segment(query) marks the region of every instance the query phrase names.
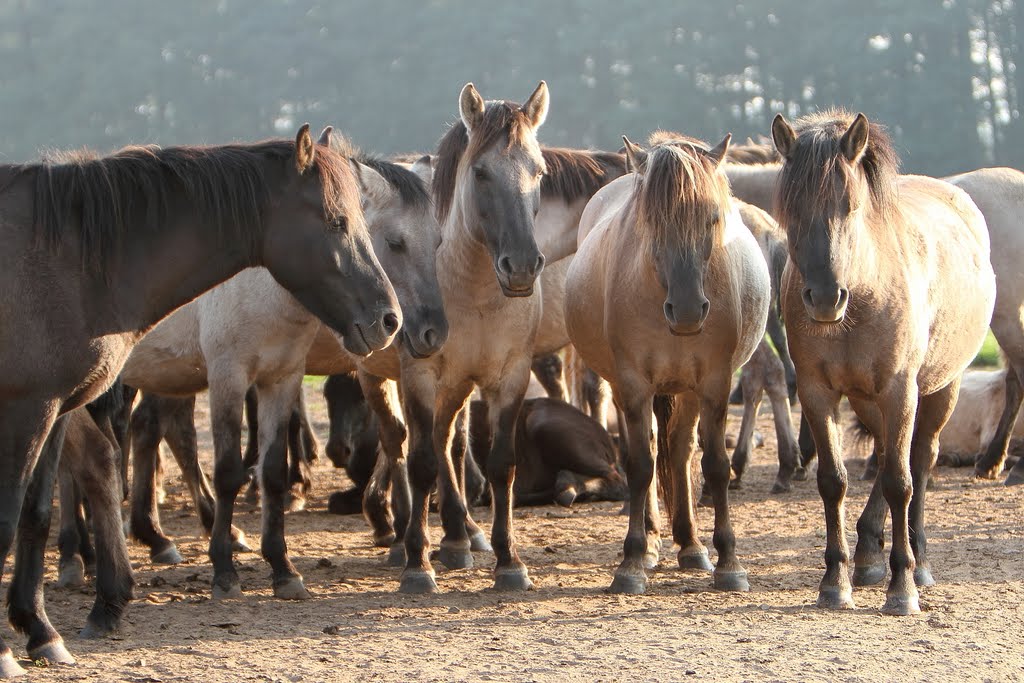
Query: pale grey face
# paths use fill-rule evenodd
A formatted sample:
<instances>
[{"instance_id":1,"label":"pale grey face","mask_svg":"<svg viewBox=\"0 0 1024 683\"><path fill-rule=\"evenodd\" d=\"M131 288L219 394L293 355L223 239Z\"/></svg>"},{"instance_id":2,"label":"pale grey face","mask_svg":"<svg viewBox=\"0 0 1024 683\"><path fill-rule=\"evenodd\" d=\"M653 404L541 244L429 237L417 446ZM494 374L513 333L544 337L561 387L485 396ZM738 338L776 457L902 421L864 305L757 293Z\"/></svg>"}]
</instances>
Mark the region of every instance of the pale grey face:
<instances>
[{"instance_id":1,"label":"pale grey face","mask_svg":"<svg viewBox=\"0 0 1024 683\"><path fill-rule=\"evenodd\" d=\"M468 217L475 232L490 252L498 281L506 296L528 296L533 293L534 284L543 269L544 259L536 243L534 232L534 220L540 207L540 183L545 170L543 158L536 140L531 136L522 144L507 148L507 143L503 140L492 146L470 166L466 183Z\"/></svg>"}]
</instances>

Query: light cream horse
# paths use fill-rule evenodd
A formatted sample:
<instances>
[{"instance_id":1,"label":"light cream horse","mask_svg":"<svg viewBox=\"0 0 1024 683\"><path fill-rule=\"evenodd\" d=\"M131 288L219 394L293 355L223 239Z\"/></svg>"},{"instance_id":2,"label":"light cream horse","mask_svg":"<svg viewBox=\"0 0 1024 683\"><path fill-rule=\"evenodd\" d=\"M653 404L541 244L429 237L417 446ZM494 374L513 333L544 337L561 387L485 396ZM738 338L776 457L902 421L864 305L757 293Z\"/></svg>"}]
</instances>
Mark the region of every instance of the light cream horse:
<instances>
[{"instance_id":1,"label":"light cream horse","mask_svg":"<svg viewBox=\"0 0 1024 683\"><path fill-rule=\"evenodd\" d=\"M259 395L260 489L264 493L262 553L272 563L274 593L278 598L300 599L309 597L301 577L288 558L283 529L283 488L287 488L285 437L307 362L307 355L322 325L263 269L248 269L177 311L152 330L134 350L123 371L123 382L144 391L173 396L190 396L209 386L212 425L217 463L214 480L217 497L217 520L224 521L223 532L228 534L238 483L217 482L222 461L240 459L242 401L248 388L255 385ZM404 350L425 356L435 352L447 339L447 326L437 283L435 253L441 237L425 188L414 173L344 148L360 188L362 203L375 253L395 288L405 321L397 339ZM213 593L219 597L241 594L239 581L229 553L215 555ZM211 534L211 549L220 542L231 548L231 543L218 537L217 521ZM342 365L352 361L335 345ZM321 142L330 144L329 130Z\"/></svg>"},{"instance_id":2,"label":"light cream horse","mask_svg":"<svg viewBox=\"0 0 1024 683\"><path fill-rule=\"evenodd\" d=\"M651 452L652 402L655 394L675 395L677 405L669 426L667 475L663 479L668 506L674 507L673 536L681 549L677 558L681 568L710 569L707 551L697 536L688 463L696 447L698 421L704 449L702 467L712 493L715 512L714 544L719 554L713 584L723 590L748 590L746 574L735 554L735 540L728 514L729 461L725 445L725 424L733 372L748 359L764 335L770 295L769 271L756 241L741 220L720 167L729 143L729 135L714 150L694 139L663 135L646 155L627 141L627 156L637 173L614 181L596 194L581 217L579 248L567 279L566 320L572 342L586 363L610 383L616 404L624 412L629 449L627 464L630 491L629 528L624 545L624 557L611 586L613 592L642 593L646 588L646 569L656 564L660 545L652 485L655 461Z\"/></svg>"}]
</instances>

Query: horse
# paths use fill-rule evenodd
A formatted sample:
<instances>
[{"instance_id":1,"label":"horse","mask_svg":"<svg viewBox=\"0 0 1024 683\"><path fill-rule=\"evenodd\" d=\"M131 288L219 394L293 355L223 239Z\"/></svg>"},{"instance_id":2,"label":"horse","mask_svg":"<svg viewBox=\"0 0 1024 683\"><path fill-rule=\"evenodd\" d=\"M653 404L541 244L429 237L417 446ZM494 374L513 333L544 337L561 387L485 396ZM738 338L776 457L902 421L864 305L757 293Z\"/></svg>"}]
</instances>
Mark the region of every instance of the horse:
<instances>
[{"instance_id":1,"label":"horse","mask_svg":"<svg viewBox=\"0 0 1024 683\"><path fill-rule=\"evenodd\" d=\"M286 446L309 352L322 324L265 270L247 270L172 315L149 334L136 349L123 370L124 381L143 390L173 396L189 396L209 385L216 461L214 480L218 511L223 507L229 520L235 495L223 495L217 481L223 460L240 461L241 411L247 390L254 385L259 398L260 489L263 493L262 555L272 564L274 596L284 599L305 599L310 596L287 554L283 525L284 495L288 488ZM347 160L357 184L374 252L395 288L405 321L398 336L401 346L423 356L433 354L447 338L447 327L436 278L434 255L439 239L426 189L417 175L394 164L361 154L345 142L332 141L329 133L322 141ZM228 554L210 554L214 564L213 593L216 598L241 595L241 586ZM171 560L181 557L151 523L155 506L150 505L132 519L143 526L132 532L140 538L155 538L166 547L151 546L158 559ZM139 452L134 462L140 485L151 487L155 447L145 457ZM232 540L230 526L220 532L215 524L211 532L213 543L238 544L238 534ZM194 474L199 464L193 463L183 471ZM190 482L190 489L201 490L201 486Z\"/></svg>"},{"instance_id":2,"label":"horse","mask_svg":"<svg viewBox=\"0 0 1024 683\"><path fill-rule=\"evenodd\" d=\"M532 586L526 567L518 557L512 534L512 500L515 424L529 379L533 345L541 315L540 297L534 292L545 261L534 236L534 218L538 210L545 164L535 133L547 116L549 99L547 85L542 81L523 106L504 100L485 102L471 82L462 89L459 99L460 118L439 142L432 184L434 203L444 238L438 253L438 272L452 339L440 353L428 359L402 358L401 389L410 430L409 471L412 488L412 512L405 538L406 561L398 590L405 593L424 593L438 590L429 558L427 519L429 493L437 481L444 536L438 557L447 567L467 567L473 563L465 504L451 450L453 422L477 384L489 406L494 437L486 474L495 498L492 543L496 558L495 587L501 590L526 590Z\"/></svg>"},{"instance_id":3,"label":"horse","mask_svg":"<svg viewBox=\"0 0 1024 683\"><path fill-rule=\"evenodd\" d=\"M746 573L737 557L728 508L729 462L725 445L725 428L732 375L749 358L764 335L770 299L769 269L754 237L742 221L721 168L731 135L713 148L693 138L660 133L653 136L654 145L646 153L625 139L631 174L618 179L594 195L581 218L578 251L569 272L566 287L566 322L572 343L587 365L610 383L615 403L624 414L628 445L629 521L622 560L609 590L620 593L643 593L648 585L645 570L657 564L660 544L656 500L651 487L656 463L651 451L652 403L656 395L675 395L677 404L667 432L659 432L659 441L667 437L668 452L658 462L667 505L673 508L673 537L680 547L678 562L681 569L711 569L707 551L697 538L689 462L695 448L698 417L704 450L702 466L713 497L715 513L714 543L719 555L713 585L721 590L749 590Z\"/></svg>"},{"instance_id":4,"label":"horse","mask_svg":"<svg viewBox=\"0 0 1024 683\"><path fill-rule=\"evenodd\" d=\"M516 477L514 489L514 506L544 505L552 503L568 508L578 501L624 501L628 491L625 479L618 469L618 454L614 443L606 430L596 421L562 400L545 397L525 399L518 419L515 445L516 453ZM481 468L486 468L486 458L492 443L487 405L482 401L472 401L469 413L469 434L470 452Z\"/></svg>"},{"instance_id":5,"label":"horse","mask_svg":"<svg viewBox=\"0 0 1024 683\"><path fill-rule=\"evenodd\" d=\"M1009 168L983 168L941 179L965 190L985 217L991 246L991 262L997 281L996 303L990 327L1014 372L1006 374L1007 398L995 433L975 467L976 477L993 480L1001 472L1013 426L1023 399L1021 376L1024 371L1024 326L1021 321L1024 310L1024 291L1019 278L1020 269L1013 256L1019 251L1019 216L1024 208L1024 172ZM773 211L772 198L781 163L763 150L747 158L759 157L757 162L728 164L726 172L736 196L769 212ZM802 418L800 437L802 465L806 466L815 456L810 433ZM1007 477L1006 484L1024 483L1024 466L1018 465ZM873 479L876 471L869 465L864 474L864 479Z\"/></svg>"},{"instance_id":6,"label":"horse","mask_svg":"<svg viewBox=\"0 0 1024 683\"><path fill-rule=\"evenodd\" d=\"M924 505L927 479L937 454L938 436L955 405L962 374L982 344L995 302L996 280L989 259L989 237L983 215L966 192L933 178L897 175L898 158L883 128L859 114L830 110L799 119L794 129L780 113L772 123L772 138L784 160L777 184L775 213L789 240L790 258L782 281L783 313L787 323L791 352L797 369L800 400L819 455L817 478L826 520L826 571L819 588L818 607L836 609L853 607L843 509L846 481L838 419L840 397L845 394L858 415L878 438L881 467L864 514L859 521L854 583L864 585L881 582L886 572L882 551L883 499L892 515L891 579L882 612L902 616L920 611L917 585L934 584L926 552Z\"/></svg>"},{"instance_id":7,"label":"horse","mask_svg":"<svg viewBox=\"0 0 1024 683\"><path fill-rule=\"evenodd\" d=\"M5 445L0 474L0 569L18 529L18 555L9 603L9 619L18 632L28 634L28 655L58 663L74 662L43 609L41 567L60 446L67 425L62 416L96 398L110 386L131 351L147 331L171 311L247 267L263 265L308 308L344 337L350 350L363 355L388 345L403 321L393 291L371 250L351 171L342 157L315 143L305 124L294 139L213 147L129 147L105 158L79 152L36 163L0 166L0 229L5 247L0 258L0 289L8 293L0 315L6 323L0 333L0 397L0 441ZM127 581L111 594L100 592L83 634L99 636L114 628L132 592ZM0 645L0 677L24 673L6 643ZM119 481L113 463L102 459L93 473L111 484ZM245 480L244 472L233 470L224 491Z\"/></svg>"}]
</instances>

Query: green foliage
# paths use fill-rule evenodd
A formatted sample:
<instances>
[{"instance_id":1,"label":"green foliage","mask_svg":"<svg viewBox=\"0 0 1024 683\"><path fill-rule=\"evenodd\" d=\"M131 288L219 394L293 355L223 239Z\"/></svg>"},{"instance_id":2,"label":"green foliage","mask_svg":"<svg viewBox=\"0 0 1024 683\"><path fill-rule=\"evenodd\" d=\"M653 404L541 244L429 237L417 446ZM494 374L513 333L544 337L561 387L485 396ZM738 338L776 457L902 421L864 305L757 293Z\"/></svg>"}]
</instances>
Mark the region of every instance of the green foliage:
<instances>
[{"instance_id":1,"label":"green foliage","mask_svg":"<svg viewBox=\"0 0 1024 683\"><path fill-rule=\"evenodd\" d=\"M459 88L471 79L486 97L525 98L542 77L551 85L553 111L540 137L549 144L618 148L622 132L642 140L650 130L663 126L715 141L727 130L740 137L765 133L776 110L793 114L834 104L854 108L891 125L907 170L941 175L994 162L1023 166L1024 134L1018 107L1021 10L1010 0L815 2L784 0L740 4L661 0L633 4L603 0L522 0L512 3L431 0L416 3L393 0L324 2L309 0L0 0L0 160L34 159L43 148L91 146L105 151L128 143L211 143L292 134L301 122L334 123L364 147L386 153L430 149L454 117Z\"/></svg>"},{"instance_id":2,"label":"green foliage","mask_svg":"<svg viewBox=\"0 0 1024 683\"><path fill-rule=\"evenodd\" d=\"M991 332L989 332L979 352L971 364L974 367L997 367L1002 365L999 346Z\"/></svg>"}]
</instances>

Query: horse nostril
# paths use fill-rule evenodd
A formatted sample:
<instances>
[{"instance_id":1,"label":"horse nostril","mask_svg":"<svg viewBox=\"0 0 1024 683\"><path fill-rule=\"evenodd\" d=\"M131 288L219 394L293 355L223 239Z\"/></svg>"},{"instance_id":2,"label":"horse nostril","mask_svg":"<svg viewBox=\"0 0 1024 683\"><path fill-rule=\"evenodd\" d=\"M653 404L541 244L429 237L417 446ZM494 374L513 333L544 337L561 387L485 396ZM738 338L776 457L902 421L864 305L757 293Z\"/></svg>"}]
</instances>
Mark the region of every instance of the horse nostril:
<instances>
[{"instance_id":1,"label":"horse nostril","mask_svg":"<svg viewBox=\"0 0 1024 683\"><path fill-rule=\"evenodd\" d=\"M813 296L811 288L808 287L803 290L802 295L803 300L806 305L813 306L814 304Z\"/></svg>"},{"instance_id":2,"label":"horse nostril","mask_svg":"<svg viewBox=\"0 0 1024 683\"><path fill-rule=\"evenodd\" d=\"M666 318L670 323L675 324L674 309L671 303L665 301L664 308L664 314Z\"/></svg>"},{"instance_id":3,"label":"horse nostril","mask_svg":"<svg viewBox=\"0 0 1024 683\"><path fill-rule=\"evenodd\" d=\"M709 312L710 306L710 302L706 300L702 303L701 312L701 321L703 322L707 317Z\"/></svg>"},{"instance_id":4,"label":"horse nostril","mask_svg":"<svg viewBox=\"0 0 1024 683\"><path fill-rule=\"evenodd\" d=\"M422 334L422 339L427 346L427 347L431 348L435 347L437 342L438 336L436 330L433 328L427 328Z\"/></svg>"},{"instance_id":5,"label":"horse nostril","mask_svg":"<svg viewBox=\"0 0 1024 683\"><path fill-rule=\"evenodd\" d=\"M842 308L847 304L849 297L849 290L845 288L840 288L838 295L837 308Z\"/></svg>"},{"instance_id":6,"label":"horse nostril","mask_svg":"<svg viewBox=\"0 0 1024 683\"><path fill-rule=\"evenodd\" d=\"M498 265L499 271L503 274L508 275L512 275L512 266L510 258L507 256L503 256L499 258Z\"/></svg>"},{"instance_id":7,"label":"horse nostril","mask_svg":"<svg viewBox=\"0 0 1024 683\"><path fill-rule=\"evenodd\" d=\"M545 258L543 255L539 255L534 267L530 275L536 275L541 272L544 266L545 262Z\"/></svg>"},{"instance_id":8,"label":"horse nostril","mask_svg":"<svg viewBox=\"0 0 1024 683\"><path fill-rule=\"evenodd\" d=\"M400 322L396 313L390 311L384 315L382 319L382 323L387 334L392 336L399 328Z\"/></svg>"}]
</instances>

